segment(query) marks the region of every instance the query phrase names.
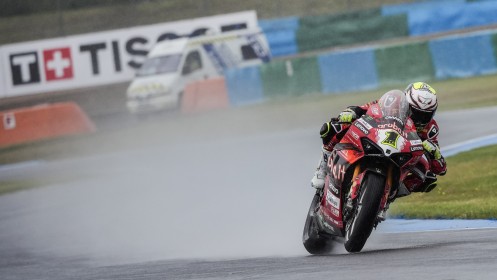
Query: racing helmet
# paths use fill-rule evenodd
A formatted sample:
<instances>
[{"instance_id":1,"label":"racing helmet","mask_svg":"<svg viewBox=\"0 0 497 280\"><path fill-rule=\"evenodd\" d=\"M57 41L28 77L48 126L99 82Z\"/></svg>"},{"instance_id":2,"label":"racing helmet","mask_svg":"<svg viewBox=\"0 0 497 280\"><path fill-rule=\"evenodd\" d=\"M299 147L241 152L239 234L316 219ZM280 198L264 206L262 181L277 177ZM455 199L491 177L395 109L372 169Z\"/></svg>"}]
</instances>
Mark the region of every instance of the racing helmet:
<instances>
[{"instance_id":1,"label":"racing helmet","mask_svg":"<svg viewBox=\"0 0 497 280\"><path fill-rule=\"evenodd\" d=\"M417 127L424 126L429 123L435 114L436 110L438 106L437 98L435 89L429 85L423 82L410 83L405 90L407 100L410 105L411 114L411 118L416 126Z\"/></svg>"}]
</instances>

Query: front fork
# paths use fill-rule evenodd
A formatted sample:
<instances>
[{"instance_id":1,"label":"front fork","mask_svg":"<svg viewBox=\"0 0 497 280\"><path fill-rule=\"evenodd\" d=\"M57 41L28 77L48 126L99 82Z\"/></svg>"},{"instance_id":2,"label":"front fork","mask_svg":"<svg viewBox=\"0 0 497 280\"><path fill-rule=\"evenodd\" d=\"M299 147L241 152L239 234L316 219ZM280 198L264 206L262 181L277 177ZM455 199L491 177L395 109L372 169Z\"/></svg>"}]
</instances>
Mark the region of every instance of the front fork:
<instances>
[{"instance_id":1,"label":"front fork","mask_svg":"<svg viewBox=\"0 0 497 280\"><path fill-rule=\"evenodd\" d=\"M379 218L375 225L385 219L381 214L385 214L389 206L389 204L395 197L395 193L390 195L393 183L393 166L389 165L385 175L385 172L378 168L371 168L362 170L360 165L358 164L354 167L354 172L352 178L352 183L349 191L345 200L346 202L344 208L344 221L346 221L351 217L354 212L355 207L357 203L356 197L358 197L361 185L365 175L368 172L374 172L386 177L386 184L384 190L384 194L380 203L379 214Z\"/></svg>"}]
</instances>

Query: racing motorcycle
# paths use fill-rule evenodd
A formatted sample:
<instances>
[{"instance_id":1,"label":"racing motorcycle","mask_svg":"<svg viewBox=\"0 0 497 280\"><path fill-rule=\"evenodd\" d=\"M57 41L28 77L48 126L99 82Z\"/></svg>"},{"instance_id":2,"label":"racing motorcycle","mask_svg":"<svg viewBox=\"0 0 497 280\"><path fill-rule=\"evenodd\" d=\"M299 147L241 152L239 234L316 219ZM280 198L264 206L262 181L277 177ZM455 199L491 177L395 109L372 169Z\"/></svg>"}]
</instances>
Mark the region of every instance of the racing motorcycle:
<instances>
[{"instance_id":1,"label":"racing motorcycle","mask_svg":"<svg viewBox=\"0 0 497 280\"><path fill-rule=\"evenodd\" d=\"M384 94L375 105L370 106L366 114L352 123L342 139L334 148L327 161L327 174L324 187L316 192L311 203L305 223L303 235L303 245L310 254L324 254L331 250L336 241L344 243L345 249L349 252L358 252L362 250L373 229L384 219L389 205L397 198L410 194L424 181L429 170L429 163L420 139L410 118L409 105L403 92L399 90L393 90Z\"/></svg>"}]
</instances>

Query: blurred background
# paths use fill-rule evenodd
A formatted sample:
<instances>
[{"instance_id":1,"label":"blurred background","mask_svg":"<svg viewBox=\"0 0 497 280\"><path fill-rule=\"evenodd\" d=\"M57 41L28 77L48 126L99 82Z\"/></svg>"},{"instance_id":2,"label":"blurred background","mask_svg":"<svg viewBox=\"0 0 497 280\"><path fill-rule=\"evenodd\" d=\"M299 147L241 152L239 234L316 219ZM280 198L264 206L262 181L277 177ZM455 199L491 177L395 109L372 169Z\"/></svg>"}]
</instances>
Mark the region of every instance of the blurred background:
<instances>
[{"instance_id":1,"label":"blurred background","mask_svg":"<svg viewBox=\"0 0 497 280\"><path fill-rule=\"evenodd\" d=\"M39 55L61 42L85 38L84 43L106 43L94 46L95 61L99 49L126 52L124 42L142 31L137 28L183 20L188 24L197 18L254 10L272 54L271 62L254 66L231 69L222 78L224 97L223 108L200 107L194 112L179 109L142 116L131 115L126 107L126 91L133 77L132 68L126 79L89 86L82 84L72 87L71 81L42 81L39 87L35 84L6 87L12 77L6 74L0 78L0 108L3 124L2 137L23 124L18 109L59 102L74 102L81 110L73 109L83 120L84 133L71 137L50 137L37 141L26 141L0 146L0 191L8 194L0 197L0 260L25 254L36 259L41 255L97 257L129 261L149 259L304 254L300 238L306 212L313 193L309 183L320 155L319 127L349 105L363 104L377 98L389 88L404 88L409 83L421 80L428 82L438 90L441 111L496 105L497 71L497 0L433 0L429 1L373 0L17 0L1 0L0 9L0 67L7 73L15 68L15 56L37 51ZM476 127L471 116L456 113L440 117L443 124L442 145L453 144L473 137L473 130L464 134L454 120L471 122L466 127ZM123 38L123 42L105 37L109 33L92 34L114 30ZM47 90L43 86L62 83L68 90ZM481 132L494 132L496 126L482 125ZM57 117L37 116L38 120L61 121ZM74 56L83 52L80 46L72 46ZM28 87L31 93L15 94ZM33 127L48 130L38 122ZM77 127L68 116L70 128ZM86 48L85 59L92 61Z\"/></svg>"},{"instance_id":2,"label":"blurred background","mask_svg":"<svg viewBox=\"0 0 497 280\"><path fill-rule=\"evenodd\" d=\"M494 48L496 40L492 32L497 22L496 2L490 0L374 1L345 0L273 1L227 1L205 0L193 1L129 0L81 1L31 0L5 0L0 3L1 22L0 27L0 44L8 44L113 30L125 30L129 28L243 11L253 10L257 13L258 23L266 35L273 57L273 62L255 71L234 73L230 76L246 76L250 73L257 73L262 81L246 80L250 83L262 84L263 89L255 89L255 96L273 97L292 96L313 93L339 93L368 90L404 83L410 80L441 80L466 77L494 72ZM61 91L48 91L40 89L40 94L25 96L8 96L0 101L0 110L18 106L30 106L41 102L76 101L87 113L96 118L125 112L125 91L128 85L128 81L124 83L111 83L97 90L92 87ZM434 40L443 36L468 33L466 37L453 40ZM489 34L478 36L472 31L489 30ZM289 65L293 71L291 80L286 73ZM347 51L347 55L336 55L339 50ZM235 79L227 84L241 82ZM465 39L471 35L476 39Z\"/></svg>"}]
</instances>

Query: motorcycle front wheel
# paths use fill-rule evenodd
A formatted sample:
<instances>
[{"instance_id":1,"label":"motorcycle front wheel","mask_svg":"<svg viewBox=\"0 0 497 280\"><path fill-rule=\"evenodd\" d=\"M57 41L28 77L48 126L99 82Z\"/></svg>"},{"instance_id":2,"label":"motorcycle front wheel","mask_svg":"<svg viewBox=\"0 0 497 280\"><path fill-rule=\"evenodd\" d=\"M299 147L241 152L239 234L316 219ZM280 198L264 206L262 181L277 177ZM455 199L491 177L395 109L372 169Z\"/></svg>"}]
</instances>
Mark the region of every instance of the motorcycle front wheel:
<instances>
[{"instance_id":1,"label":"motorcycle front wheel","mask_svg":"<svg viewBox=\"0 0 497 280\"><path fill-rule=\"evenodd\" d=\"M361 251L371 233L375 223L379 209L381 200L384 193L385 178L379 174L373 173L367 173L362 184L359 197L354 210L355 214L346 222L345 243L344 242L345 249L349 252L357 252Z\"/></svg>"},{"instance_id":2,"label":"motorcycle front wheel","mask_svg":"<svg viewBox=\"0 0 497 280\"><path fill-rule=\"evenodd\" d=\"M305 223L303 234L303 244L306 249L310 254L317 255L325 254L330 252L333 246L333 240L330 238L319 234L319 228L316 214L316 210L320 203L321 197L317 193L313 199L310 206Z\"/></svg>"}]
</instances>

